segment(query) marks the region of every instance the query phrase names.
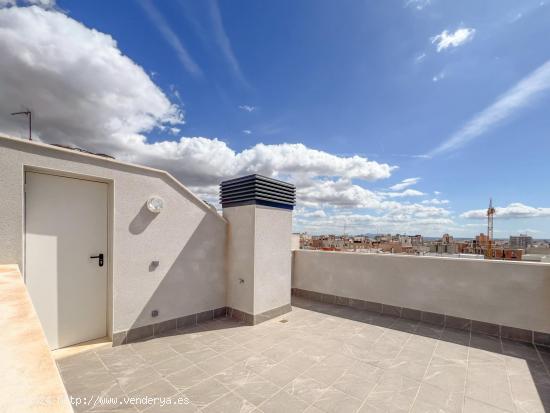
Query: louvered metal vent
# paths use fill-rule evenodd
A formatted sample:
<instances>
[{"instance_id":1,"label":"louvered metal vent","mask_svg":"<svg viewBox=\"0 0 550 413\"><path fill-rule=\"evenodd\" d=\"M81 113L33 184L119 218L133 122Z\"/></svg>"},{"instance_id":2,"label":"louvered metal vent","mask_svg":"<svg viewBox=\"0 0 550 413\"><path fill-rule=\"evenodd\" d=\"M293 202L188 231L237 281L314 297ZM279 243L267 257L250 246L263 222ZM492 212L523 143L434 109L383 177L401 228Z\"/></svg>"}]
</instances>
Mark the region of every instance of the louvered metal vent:
<instances>
[{"instance_id":1,"label":"louvered metal vent","mask_svg":"<svg viewBox=\"0 0 550 413\"><path fill-rule=\"evenodd\" d=\"M288 183L256 174L247 176L222 182L220 186L220 202L224 208L245 205L255 204L288 209L293 209L295 202L295 186Z\"/></svg>"}]
</instances>

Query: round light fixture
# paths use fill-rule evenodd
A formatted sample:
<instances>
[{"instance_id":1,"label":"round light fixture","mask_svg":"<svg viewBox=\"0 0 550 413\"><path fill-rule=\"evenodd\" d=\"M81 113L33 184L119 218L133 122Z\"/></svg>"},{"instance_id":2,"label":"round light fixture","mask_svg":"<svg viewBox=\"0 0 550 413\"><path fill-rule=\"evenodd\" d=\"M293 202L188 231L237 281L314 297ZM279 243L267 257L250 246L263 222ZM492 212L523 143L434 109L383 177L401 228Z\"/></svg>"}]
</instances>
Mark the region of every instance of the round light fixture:
<instances>
[{"instance_id":1,"label":"round light fixture","mask_svg":"<svg viewBox=\"0 0 550 413\"><path fill-rule=\"evenodd\" d=\"M160 213L164 206L164 201L159 197L151 197L147 202L146 204L149 211L153 213Z\"/></svg>"}]
</instances>

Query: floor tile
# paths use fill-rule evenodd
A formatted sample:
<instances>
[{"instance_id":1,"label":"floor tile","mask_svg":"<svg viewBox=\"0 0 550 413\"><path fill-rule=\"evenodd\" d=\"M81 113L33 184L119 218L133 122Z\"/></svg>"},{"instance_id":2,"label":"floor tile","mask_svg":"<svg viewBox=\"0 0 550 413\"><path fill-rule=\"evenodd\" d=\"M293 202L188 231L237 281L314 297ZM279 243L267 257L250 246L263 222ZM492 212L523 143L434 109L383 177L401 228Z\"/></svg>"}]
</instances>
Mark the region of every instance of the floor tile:
<instances>
[{"instance_id":1,"label":"floor tile","mask_svg":"<svg viewBox=\"0 0 550 413\"><path fill-rule=\"evenodd\" d=\"M357 411L361 405L361 400L353 397L335 388L331 387L324 391L314 404L314 406L326 412L331 413L352 412Z\"/></svg>"},{"instance_id":2,"label":"floor tile","mask_svg":"<svg viewBox=\"0 0 550 413\"><path fill-rule=\"evenodd\" d=\"M148 408L143 412L150 413L191 413L200 412L198 406L193 405L183 393L179 393L171 397L171 401L174 401L171 404L162 406L156 405Z\"/></svg>"},{"instance_id":3,"label":"floor tile","mask_svg":"<svg viewBox=\"0 0 550 413\"><path fill-rule=\"evenodd\" d=\"M227 393L227 394L211 403L206 407L202 409L202 412L207 413L250 413L256 409L254 405L234 393Z\"/></svg>"},{"instance_id":4,"label":"floor tile","mask_svg":"<svg viewBox=\"0 0 550 413\"><path fill-rule=\"evenodd\" d=\"M197 347L197 348L180 353L186 358L195 363L199 363L207 360L217 356L219 354L210 348L206 347ZM173 347L178 351L177 347Z\"/></svg>"},{"instance_id":5,"label":"floor tile","mask_svg":"<svg viewBox=\"0 0 550 413\"><path fill-rule=\"evenodd\" d=\"M186 389L183 393L189 399L192 404L197 406L200 408L204 407L229 392L229 390L219 382L212 377Z\"/></svg>"},{"instance_id":6,"label":"floor tile","mask_svg":"<svg viewBox=\"0 0 550 413\"><path fill-rule=\"evenodd\" d=\"M261 353L264 356L276 362L280 362L291 355L297 350L291 346L289 346L287 342L282 342L270 347Z\"/></svg>"},{"instance_id":7,"label":"floor tile","mask_svg":"<svg viewBox=\"0 0 550 413\"><path fill-rule=\"evenodd\" d=\"M235 364L232 360L222 355L219 355L214 357L198 363L197 362L196 366L208 373L210 375L214 375L226 369Z\"/></svg>"},{"instance_id":8,"label":"floor tile","mask_svg":"<svg viewBox=\"0 0 550 413\"><path fill-rule=\"evenodd\" d=\"M232 350L236 347L236 344L232 341L224 337L221 337L209 344L208 347L219 353L221 353Z\"/></svg>"},{"instance_id":9,"label":"floor tile","mask_svg":"<svg viewBox=\"0 0 550 413\"><path fill-rule=\"evenodd\" d=\"M126 406L126 411L171 412L192 412L201 409L206 412L240 412L303 411L311 413L338 411L385 412L435 412L439 413L515 411L520 412L550 412L550 351L544 348L538 350L527 344L508 341L489 336L414 322L346 307L312 302L304 299L301 306L283 317L289 322L281 324L277 318L252 327L227 319L203 323L167 336L112 348L104 347L65 357L57 362L68 393L73 396L165 396L187 398L187 404L170 406ZM121 410L116 405L94 411Z\"/></svg>"},{"instance_id":10,"label":"floor tile","mask_svg":"<svg viewBox=\"0 0 550 413\"><path fill-rule=\"evenodd\" d=\"M338 379L332 384L332 387L341 391L349 395L362 400L367 397L370 392L375 388L376 384L376 380L374 380L356 375L352 373L346 372Z\"/></svg>"},{"instance_id":11,"label":"floor tile","mask_svg":"<svg viewBox=\"0 0 550 413\"><path fill-rule=\"evenodd\" d=\"M184 369L172 374L165 377L173 386L179 389L185 389L193 386L209 377L207 373L195 366L191 366L190 368Z\"/></svg>"},{"instance_id":12,"label":"floor tile","mask_svg":"<svg viewBox=\"0 0 550 413\"><path fill-rule=\"evenodd\" d=\"M465 404L463 412L466 413L496 413L511 412L515 410L503 410L499 408L468 397L465 397Z\"/></svg>"},{"instance_id":13,"label":"floor tile","mask_svg":"<svg viewBox=\"0 0 550 413\"><path fill-rule=\"evenodd\" d=\"M412 406L417 393L420 386L420 382L394 373L385 372L380 379L375 388L371 391L366 399L364 404L360 411L363 412L376 411L374 412L383 411L392 412L409 411Z\"/></svg>"},{"instance_id":14,"label":"floor tile","mask_svg":"<svg viewBox=\"0 0 550 413\"><path fill-rule=\"evenodd\" d=\"M146 366L141 366L134 368L128 369L118 373L112 374L113 376L124 391L128 393L140 388L157 380L162 377L155 370L150 367Z\"/></svg>"},{"instance_id":15,"label":"floor tile","mask_svg":"<svg viewBox=\"0 0 550 413\"><path fill-rule=\"evenodd\" d=\"M284 391L280 391L264 402L259 406L262 412L267 413L285 413L294 412L298 413L302 412L308 408L308 404Z\"/></svg>"},{"instance_id":16,"label":"floor tile","mask_svg":"<svg viewBox=\"0 0 550 413\"><path fill-rule=\"evenodd\" d=\"M235 362L239 362L246 359L246 358L250 357L251 354L249 350L239 345L234 345L234 347L221 353L224 356L230 359Z\"/></svg>"},{"instance_id":17,"label":"floor tile","mask_svg":"<svg viewBox=\"0 0 550 413\"><path fill-rule=\"evenodd\" d=\"M230 367L216 374L214 378L230 389L233 390L238 387L246 384L249 379L249 377L255 374L250 370L246 368L245 364L241 362L233 365Z\"/></svg>"},{"instance_id":18,"label":"floor tile","mask_svg":"<svg viewBox=\"0 0 550 413\"><path fill-rule=\"evenodd\" d=\"M161 379L134 391L128 394L129 397L134 397L139 399L154 398L160 398L164 399L169 398L177 394L178 390L166 380ZM143 410L150 406L146 405L135 405L139 410Z\"/></svg>"},{"instance_id":19,"label":"floor tile","mask_svg":"<svg viewBox=\"0 0 550 413\"><path fill-rule=\"evenodd\" d=\"M254 373L247 377L245 382L234 390L238 394L253 404L257 406L274 395L280 388L266 379Z\"/></svg>"},{"instance_id":20,"label":"floor tile","mask_svg":"<svg viewBox=\"0 0 550 413\"><path fill-rule=\"evenodd\" d=\"M440 341L437 345L433 355L442 359L448 360L450 362L463 362L467 361L468 357L468 346L451 342Z\"/></svg>"},{"instance_id":21,"label":"floor tile","mask_svg":"<svg viewBox=\"0 0 550 413\"><path fill-rule=\"evenodd\" d=\"M291 395L296 397L304 401L309 404L313 404L328 388L328 386L317 381L307 376L303 375L296 378L284 387L284 391Z\"/></svg>"},{"instance_id":22,"label":"floor tile","mask_svg":"<svg viewBox=\"0 0 550 413\"><path fill-rule=\"evenodd\" d=\"M163 376L169 375L182 370L189 367L193 364L191 361L180 355L179 355L174 358L169 359L152 365L153 369L157 372Z\"/></svg>"},{"instance_id":23,"label":"floor tile","mask_svg":"<svg viewBox=\"0 0 550 413\"><path fill-rule=\"evenodd\" d=\"M464 389L467 369L465 365L450 364L448 365L430 365L424 377L423 381L445 390L451 390L458 391Z\"/></svg>"},{"instance_id":24,"label":"floor tile","mask_svg":"<svg viewBox=\"0 0 550 413\"><path fill-rule=\"evenodd\" d=\"M248 357L243 361L246 367L250 370L258 374L265 370L274 366L278 363L262 355L256 354L258 355L253 355Z\"/></svg>"},{"instance_id":25,"label":"floor tile","mask_svg":"<svg viewBox=\"0 0 550 413\"><path fill-rule=\"evenodd\" d=\"M142 358L149 364L153 364L172 359L178 356L177 352L169 346L165 346L167 347L156 349L151 349L146 351L136 350L136 353Z\"/></svg>"},{"instance_id":26,"label":"floor tile","mask_svg":"<svg viewBox=\"0 0 550 413\"><path fill-rule=\"evenodd\" d=\"M268 368L262 371L260 375L280 387L284 386L300 375L303 369L298 369L292 368L292 366L283 362Z\"/></svg>"},{"instance_id":27,"label":"floor tile","mask_svg":"<svg viewBox=\"0 0 550 413\"><path fill-rule=\"evenodd\" d=\"M427 383L422 383L415 401L412 411L415 412L428 412L426 411L457 413L462 411L464 398L464 390L445 390Z\"/></svg>"},{"instance_id":28,"label":"floor tile","mask_svg":"<svg viewBox=\"0 0 550 413\"><path fill-rule=\"evenodd\" d=\"M304 373L307 376L325 385L330 385L340 377L349 367L348 365L331 365L323 362L317 364L313 366Z\"/></svg>"}]
</instances>

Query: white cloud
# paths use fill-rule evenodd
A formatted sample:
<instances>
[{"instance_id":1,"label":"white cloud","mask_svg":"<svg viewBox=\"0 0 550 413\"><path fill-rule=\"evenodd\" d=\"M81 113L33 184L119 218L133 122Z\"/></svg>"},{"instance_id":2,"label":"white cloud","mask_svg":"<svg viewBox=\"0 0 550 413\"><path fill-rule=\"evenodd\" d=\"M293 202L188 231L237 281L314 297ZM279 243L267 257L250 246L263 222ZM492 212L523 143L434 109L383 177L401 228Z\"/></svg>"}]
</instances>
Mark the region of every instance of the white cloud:
<instances>
[{"instance_id":1,"label":"white cloud","mask_svg":"<svg viewBox=\"0 0 550 413\"><path fill-rule=\"evenodd\" d=\"M255 106L247 105L239 105L238 108L245 111L250 112L252 112L256 110L256 108Z\"/></svg>"},{"instance_id":2,"label":"white cloud","mask_svg":"<svg viewBox=\"0 0 550 413\"><path fill-rule=\"evenodd\" d=\"M0 0L0 8L4 7L8 7L15 6L18 4L23 5L36 5L45 9L50 9L56 6L56 0Z\"/></svg>"},{"instance_id":3,"label":"white cloud","mask_svg":"<svg viewBox=\"0 0 550 413\"><path fill-rule=\"evenodd\" d=\"M414 189L406 189L406 190L399 192L385 192L381 193L383 196L391 198L398 198L407 197L422 196L426 194L422 192Z\"/></svg>"},{"instance_id":4,"label":"white cloud","mask_svg":"<svg viewBox=\"0 0 550 413\"><path fill-rule=\"evenodd\" d=\"M224 27L221 13L217 1L213 0L213 1L208 2L211 17L213 25L213 32L214 38L234 75L241 83L248 87L249 87L248 83L243 74L238 60L235 55L230 41Z\"/></svg>"},{"instance_id":5,"label":"white cloud","mask_svg":"<svg viewBox=\"0 0 550 413\"><path fill-rule=\"evenodd\" d=\"M375 214L365 214L340 212L340 213L325 212L325 216L305 217L299 213L295 215L294 222L297 230L318 233L342 233L345 226L347 232L352 234L369 233L390 232L394 233L398 232L412 234L416 233L429 234L440 234L446 231L455 224L445 210L435 211L431 211L427 213L423 213L421 209L414 207L414 210L393 211L389 213Z\"/></svg>"},{"instance_id":6,"label":"white cloud","mask_svg":"<svg viewBox=\"0 0 550 413\"><path fill-rule=\"evenodd\" d=\"M527 106L543 93L550 89L550 59L519 82L513 87L497 98L495 102L479 113L446 141L430 152L428 156L433 156L456 149L486 132L491 128L497 126L520 110Z\"/></svg>"},{"instance_id":7,"label":"white cloud","mask_svg":"<svg viewBox=\"0 0 550 413\"><path fill-rule=\"evenodd\" d=\"M182 41L170 26L163 16L154 5L151 0L140 0L139 2L149 18L163 36L165 40L176 53L178 58L186 70L191 74L200 78L203 74L202 71L198 65L193 59L185 47Z\"/></svg>"},{"instance_id":8,"label":"white cloud","mask_svg":"<svg viewBox=\"0 0 550 413\"><path fill-rule=\"evenodd\" d=\"M345 179L337 180L324 180L311 182L297 186L297 199L300 204L312 208L332 207L347 208L365 208L376 209L381 208L382 197L374 192L353 183L349 180Z\"/></svg>"},{"instance_id":9,"label":"white cloud","mask_svg":"<svg viewBox=\"0 0 550 413\"><path fill-rule=\"evenodd\" d=\"M422 62L426 57L426 53L422 53L418 55L415 58L415 63L417 63L417 64Z\"/></svg>"},{"instance_id":10,"label":"white cloud","mask_svg":"<svg viewBox=\"0 0 550 413\"><path fill-rule=\"evenodd\" d=\"M9 115L13 111L29 108L33 111L33 131L36 138L42 138L48 142L71 144L104 152L120 152L124 147L128 137L166 125L176 126L184 120L182 113L151 80L145 71L120 52L115 41L108 35L90 29L61 13L35 7L13 8L0 9L0 97L0 124L3 132L15 135L25 135L21 120Z\"/></svg>"},{"instance_id":11,"label":"white cloud","mask_svg":"<svg viewBox=\"0 0 550 413\"><path fill-rule=\"evenodd\" d=\"M448 210L441 207L416 203L401 203L387 198L387 193L374 192L343 179L337 181L329 180L314 182L310 185L299 185L297 191L298 206L295 221L297 229L313 232L342 232L344 221L350 232L356 233L385 231L414 232L428 231L437 233L454 224ZM325 211L324 217L319 213L310 216L308 212L313 209ZM369 214L363 211L369 209Z\"/></svg>"},{"instance_id":12,"label":"white cloud","mask_svg":"<svg viewBox=\"0 0 550 413\"><path fill-rule=\"evenodd\" d=\"M419 11L423 10L425 8L431 4L431 0L406 0L405 5L405 7L408 7L413 8Z\"/></svg>"},{"instance_id":13,"label":"white cloud","mask_svg":"<svg viewBox=\"0 0 550 413\"><path fill-rule=\"evenodd\" d=\"M450 201L448 200L441 200L436 198L432 198L432 199L422 201L422 204L429 205L445 205L450 203Z\"/></svg>"},{"instance_id":14,"label":"white cloud","mask_svg":"<svg viewBox=\"0 0 550 413\"><path fill-rule=\"evenodd\" d=\"M244 134L250 135L252 132L251 130L246 129L242 131Z\"/></svg>"},{"instance_id":15,"label":"white cloud","mask_svg":"<svg viewBox=\"0 0 550 413\"><path fill-rule=\"evenodd\" d=\"M446 30L435 36L431 38L432 44L436 44L437 51L440 52L451 47L457 47L473 39L476 30L472 28L461 28L452 33L451 33Z\"/></svg>"},{"instance_id":16,"label":"white cloud","mask_svg":"<svg viewBox=\"0 0 550 413\"><path fill-rule=\"evenodd\" d=\"M446 73L443 71L440 72L432 77L432 82L436 83L442 80L446 77Z\"/></svg>"},{"instance_id":17,"label":"white cloud","mask_svg":"<svg viewBox=\"0 0 550 413\"><path fill-rule=\"evenodd\" d=\"M413 178L408 178L401 181L401 182L390 187L391 190L396 191L400 191L408 187L416 184L420 181L421 177L411 177Z\"/></svg>"},{"instance_id":18,"label":"white cloud","mask_svg":"<svg viewBox=\"0 0 550 413\"><path fill-rule=\"evenodd\" d=\"M528 206L521 203L512 203L505 207L495 207L495 218L506 219L536 218L550 217L550 208L540 208ZM487 209L479 209L477 210L472 210L464 212L460 215L462 218L475 219L487 219Z\"/></svg>"},{"instance_id":19,"label":"white cloud","mask_svg":"<svg viewBox=\"0 0 550 413\"><path fill-rule=\"evenodd\" d=\"M309 148L302 144L256 145L237 153L221 140L202 137L183 137L176 141L162 140L150 143L144 134L154 132L155 128L164 129L173 133L183 121L183 114L152 81L145 71L121 53L111 36L90 29L60 12L31 8L9 8L0 10L0 88L0 124L4 133L23 136L26 128L19 119L9 116L10 112L29 106L33 112L35 137L51 143L62 143L113 155L120 159L166 169L207 197L217 192L214 188L222 179L250 173L259 173L291 180L300 184L312 186L322 177L338 177L349 183L351 179L374 180L388 178L395 167L358 156L344 157Z\"/></svg>"},{"instance_id":20,"label":"white cloud","mask_svg":"<svg viewBox=\"0 0 550 413\"><path fill-rule=\"evenodd\" d=\"M233 150L223 141L201 137L183 137L178 141L164 141L148 143L142 135L125 138L124 149L118 156L133 162L143 163L170 170L187 184L196 187L215 185L227 178L253 173L258 173L299 183L304 187L315 184L317 179L324 176L340 176L349 179L375 180L389 177L393 168L386 164L382 164L359 157L341 157L306 147L302 144L287 144L271 145L259 144L238 153Z\"/></svg>"},{"instance_id":21,"label":"white cloud","mask_svg":"<svg viewBox=\"0 0 550 413\"><path fill-rule=\"evenodd\" d=\"M167 134L178 133L183 120L181 108L170 101L166 94L155 85L148 74L120 51L110 36L88 28L64 14L35 7L21 8L10 7L0 10L0 132L25 135L25 125L8 113L27 106L33 111L34 137L45 142L66 144L113 155L120 159L167 169L198 194L210 201L217 199L219 181L232 177L252 173L260 173L296 183L299 207L307 208L300 219L324 222L332 219L326 208L342 212L349 208L367 208L375 212L374 217L382 223L410 228L412 224L428 226L442 225L450 219L447 210L426 205L395 202L384 193L377 193L362 186L362 182L389 178L395 167L359 156L342 157L298 144L285 143L277 145L257 144L238 153L221 140L203 137L182 137L178 140L149 141L146 135L162 129ZM410 177L398 194L413 184ZM368 218L357 218L357 222L368 222ZM173 90L171 94L178 101L178 97Z\"/></svg>"},{"instance_id":22,"label":"white cloud","mask_svg":"<svg viewBox=\"0 0 550 413\"><path fill-rule=\"evenodd\" d=\"M327 216L326 212L324 210L320 209L312 210L305 208L297 207L294 211L294 217L305 218L326 218Z\"/></svg>"},{"instance_id":23,"label":"white cloud","mask_svg":"<svg viewBox=\"0 0 550 413\"><path fill-rule=\"evenodd\" d=\"M542 233L542 231L535 229L530 228L527 228L523 229L519 229L517 232L517 233L522 234L533 235Z\"/></svg>"}]
</instances>

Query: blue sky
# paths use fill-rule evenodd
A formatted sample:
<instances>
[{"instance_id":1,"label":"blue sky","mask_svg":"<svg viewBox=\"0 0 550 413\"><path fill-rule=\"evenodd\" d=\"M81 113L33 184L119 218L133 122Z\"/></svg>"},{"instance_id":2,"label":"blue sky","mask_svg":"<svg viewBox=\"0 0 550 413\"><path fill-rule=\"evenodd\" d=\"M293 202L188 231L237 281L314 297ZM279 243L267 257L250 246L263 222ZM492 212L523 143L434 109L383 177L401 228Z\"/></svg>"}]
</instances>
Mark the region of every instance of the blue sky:
<instances>
[{"instance_id":1,"label":"blue sky","mask_svg":"<svg viewBox=\"0 0 550 413\"><path fill-rule=\"evenodd\" d=\"M274 145L302 143L306 148L337 156L346 169L353 156L391 169L369 175L330 171L326 173L280 164L267 168L270 173L313 189L304 190L296 212L295 230L338 232L345 224L350 232L421 232L429 236L448 231L458 236L472 236L486 228L479 209L485 209L491 196L498 207L494 236L501 237L525 231L536 237L550 237L550 196L546 187L550 177L547 159L550 151L550 73L548 40L550 36L550 5L542 1L446 1L438 0L366 1L282 0L274 2L240 1L125 1L107 2L59 0L45 11L59 14L112 37L119 52L144 70L150 81L180 113L180 123L155 112L155 122L131 130L152 144L179 140L181 136L218 140L237 155L251 149L263 142L267 157ZM214 179L203 182L191 173L180 171L179 177L194 189L211 186L200 195L207 199L214 199ZM117 156L163 167L162 159L116 149ZM360 201L340 204L331 200L349 196ZM408 178L404 185L389 189Z\"/></svg>"}]
</instances>

